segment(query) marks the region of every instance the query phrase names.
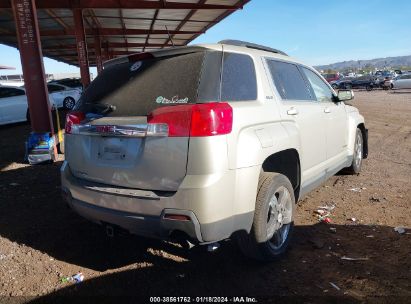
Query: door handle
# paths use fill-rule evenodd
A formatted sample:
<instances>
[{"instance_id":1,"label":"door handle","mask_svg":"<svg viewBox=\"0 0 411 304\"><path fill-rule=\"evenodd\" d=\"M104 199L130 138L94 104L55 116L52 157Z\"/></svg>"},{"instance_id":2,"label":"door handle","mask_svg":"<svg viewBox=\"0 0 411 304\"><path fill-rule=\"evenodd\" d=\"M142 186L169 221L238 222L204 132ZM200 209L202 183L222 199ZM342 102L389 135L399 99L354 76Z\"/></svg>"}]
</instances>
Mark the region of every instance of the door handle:
<instances>
[{"instance_id":1,"label":"door handle","mask_svg":"<svg viewBox=\"0 0 411 304\"><path fill-rule=\"evenodd\" d=\"M324 113L331 113L331 112L330 108L326 107L325 109L324 107Z\"/></svg>"},{"instance_id":2,"label":"door handle","mask_svg":"<svg viewBox=\"0 0 411 304\"><path fill-rule=\"evenodd\" d=\"M289 115L296 115L298 114L298 110L295 108L293 107L289 109L288 108L287 113Z\"/></svg>"}]
</instances>

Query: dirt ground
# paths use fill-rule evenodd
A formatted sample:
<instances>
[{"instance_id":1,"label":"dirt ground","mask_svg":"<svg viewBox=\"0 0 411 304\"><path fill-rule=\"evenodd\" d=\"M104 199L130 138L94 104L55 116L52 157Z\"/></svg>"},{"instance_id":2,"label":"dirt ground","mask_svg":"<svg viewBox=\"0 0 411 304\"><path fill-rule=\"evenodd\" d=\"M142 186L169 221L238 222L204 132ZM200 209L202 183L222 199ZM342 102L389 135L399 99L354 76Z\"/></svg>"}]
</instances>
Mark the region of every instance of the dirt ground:
<instances>
[{"instance_id":1,"label":"dirt ground","mask_svg":"<svg viewBox=\"0 0 411 304\"><path fill-rule=\"evenodd\" d=\"M173 244L130 236L120 236L113 239L107 238L102 228L79 217L65 206L60 196L59 168L62 160L51 165L30 166L24 163L24 141L29 131L29 125L6 126L0 129L0 302L56 302L78 296L89 303L142 298L148 302L150 296L254 296L261 302L277 300L304 303L339 301L343 298L344 302L411 302L411 92L357 91L354 103L365 117L369 133L369 158L364 162L363 171L359 176L338 175L333 177L323 186L298 203L295 232L289 253L280 261L266 265L243 258L234 242L226 241L215 253L208 253L203 250L184 250ZM325 204L334 205L331 224L319 223L313 214L317 207ZM82 272L86 280L80 284L63 283L60 278ZM398 226L406 227L406 233L401 235L393 229ZM341 257L360 258L358 261L345 260Z\"/></svg>"}]
</instances>

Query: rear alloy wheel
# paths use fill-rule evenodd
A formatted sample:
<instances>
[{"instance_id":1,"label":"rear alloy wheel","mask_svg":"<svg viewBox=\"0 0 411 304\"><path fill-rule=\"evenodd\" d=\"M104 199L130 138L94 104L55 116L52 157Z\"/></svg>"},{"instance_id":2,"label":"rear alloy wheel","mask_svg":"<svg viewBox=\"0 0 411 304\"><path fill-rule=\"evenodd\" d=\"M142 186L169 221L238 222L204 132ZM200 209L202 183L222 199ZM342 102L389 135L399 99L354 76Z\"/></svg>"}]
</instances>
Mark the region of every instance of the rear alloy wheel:
<instances>
[{"instance_id":1,"label":"rear alloy wheel","mask_svg":"<svg viewBox=\"0 0 411 304\"><path fill-rule=\"evenodd\" d=\"M274 261L283 255L288 247L294 223L293 222L295 203L293 188L287 177L278 173L269 173L265 172L261 174L259 184L252 228L250 234L239 236L239 245L244 254L255 259L267 262Z\"/></svg>"},{"instance_id":2,"label":"rear alloy wheel","mask_svg":"<svg viewBox=\"0 0 411 304\"><path fill-rule=\"evenodd\" d=\"M350 167L348 167L346 171L350 174L359 174L361 170L363 155L363 138L361 130L357 128L355 137L354 152L352 163Z\"/></svg>"},{"instance_id":3,"label":"rear alloy wheel","mask_svg":"<svg viewBox=\"0 0 411 304\"><path fill-rule=\"evenodd\" d=\"M72 110L74 108L75 102L74 98L70 97L66 97L63 101L63 107L68 110Z\"/></svg>"}]
</instances>

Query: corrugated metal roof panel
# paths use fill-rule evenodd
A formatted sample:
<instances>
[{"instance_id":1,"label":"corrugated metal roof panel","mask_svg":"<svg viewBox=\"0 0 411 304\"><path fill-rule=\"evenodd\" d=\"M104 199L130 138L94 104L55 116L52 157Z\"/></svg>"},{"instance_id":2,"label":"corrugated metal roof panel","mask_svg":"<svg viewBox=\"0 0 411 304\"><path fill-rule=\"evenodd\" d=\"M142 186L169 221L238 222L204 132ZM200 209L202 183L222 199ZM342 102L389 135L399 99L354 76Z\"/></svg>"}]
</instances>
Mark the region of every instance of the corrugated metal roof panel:
<instances>
[{"instance_id":1,"label":"corrugated metal roof panel","mask_svg":"<svg viewBox=\"0 0 411 304\"><path fill-rule=\"evenodd\" d=\"M128 2L124 4L127 8L120 8L117 2L103 0L95 1L80 0L78 4L87 3L94 6L83 9L84 20L87 36L87 47L90 53L90 62L95 65L94 35L99 33L102 46L102 52L104 56L107 50L113 55L119 54L153 50L171 45L170 35L175 45L186 45L192 40L214 24L246 4L250 0L149 0ZM37 3L39 7L37 10L43 50L43 55L62 61L77 64L77 58L76 41L74 35L74 25L72 8L67 7L67 1L59 0L45 0ZM7 5L7 1L0 2L2 6L0 10L0 43L17 47L16 28L12 10ZM145 8L129 8L144 4ZM219 9L216 6L230 6ZM204 5L215 5L212 7L204 7ZM167 5L173 5L173 8L167 8Z\"/></svg>"}]
</instances>

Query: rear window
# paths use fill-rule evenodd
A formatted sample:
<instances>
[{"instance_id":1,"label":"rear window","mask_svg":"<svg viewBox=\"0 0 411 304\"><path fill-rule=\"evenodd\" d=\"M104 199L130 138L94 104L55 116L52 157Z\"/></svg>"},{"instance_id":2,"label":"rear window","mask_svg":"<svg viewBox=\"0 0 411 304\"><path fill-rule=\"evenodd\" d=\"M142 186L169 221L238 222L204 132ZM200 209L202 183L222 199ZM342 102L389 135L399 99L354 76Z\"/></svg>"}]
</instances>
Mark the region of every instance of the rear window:
<instances>
[{"instance_id":1,"label":"rear window","mask_svg":"<svg viewBox=\"0 0 411 304\"><path fill-rule=\"evenodd\" d=\"M268 60L267 64L274 83L282 99L289 100L312 100L314 99L311 95L309 88L306 83L304 79L297 66L293 64L280 61Z\"/></svg>"},{"instance_id":2,"label":"rear window","mask_svg":"<svg viewBox=\"0 0 411 304\"><path fill-rule=\"evenodd\" d=\"M204 57L206 52L199 52L182 54L164 57L146 59L139 61L122 63L108 67L92 82L83 95L76 109L86 112L92 112L97 113L107 105L111 105L115 110L109 113L108 116L145 116L158 107L182 104L197 103L198 89Z\"/></svg>"}]
</instances>

